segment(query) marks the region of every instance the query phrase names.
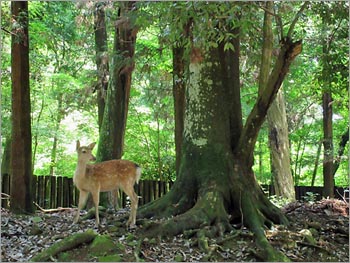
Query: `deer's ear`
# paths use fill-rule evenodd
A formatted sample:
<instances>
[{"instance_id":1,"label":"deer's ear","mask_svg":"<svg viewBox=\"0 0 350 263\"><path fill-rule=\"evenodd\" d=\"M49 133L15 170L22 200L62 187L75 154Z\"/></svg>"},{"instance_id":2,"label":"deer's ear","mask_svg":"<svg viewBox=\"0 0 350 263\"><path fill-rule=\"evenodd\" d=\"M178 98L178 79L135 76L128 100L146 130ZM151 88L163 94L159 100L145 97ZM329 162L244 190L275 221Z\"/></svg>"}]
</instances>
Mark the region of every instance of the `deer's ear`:
<instances>
[{"instance_id":1,"label":"deer's ear","mask_svg":"<svg viewBox=\"0 0 350 263\"><path fill-rule=\"evenodd\" d=\"M88 147L88 148L92 150L96 144L96 142L91 143Z\"/></svg>"},{"instance_id":2,"label":"deer's ear","mask_svg":"<svg viewBox=\"0 0 350 263\"><path fill-rule=\"evenodd\" d=\"M80 141L78 139L76 142L76 148L77 152L80 147Z\"/></svg>"}]
</instances>

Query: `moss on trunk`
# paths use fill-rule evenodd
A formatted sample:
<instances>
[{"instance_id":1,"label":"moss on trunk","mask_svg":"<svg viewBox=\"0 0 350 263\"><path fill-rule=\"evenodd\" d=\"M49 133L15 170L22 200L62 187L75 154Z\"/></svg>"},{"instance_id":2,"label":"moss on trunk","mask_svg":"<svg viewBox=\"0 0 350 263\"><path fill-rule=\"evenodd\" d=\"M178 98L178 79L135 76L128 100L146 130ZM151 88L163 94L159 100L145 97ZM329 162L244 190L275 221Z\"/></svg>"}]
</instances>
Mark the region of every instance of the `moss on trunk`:
<instances>
[{"instance_id":1,"label":"moss on trunk","mask_svg":"<svg viewBox=\"0 0 350 263\"><path fill-rule=\"evenodd\" d=\"M216 47L205 47L192 45L190 50L191 60L189 67L189 81L187 87L182 151L178 177L171 191L164 197L150 204L140 208L138 218L147 217L160 218L166 216L167 220L151 224L143 229L146 236L168 236L186 233L190 235L196 233L203 251L207 250L206 237L218 236L232 229L232 223L239 221L246 225L255 234L257 245L263 249L263 259L270 261L288 261L286 257L271 246L266 239L264 228L270 227L274 224L287 224L288 220L277 207L270 202L258 184L252 170L255 141L268 110L288 70L290 63L301 50L301 42L293 42L288 38L283 40L280 54L276 61L274 69L269 77L266 89L259 95L256 103L246 122L246 127L242 127L240 98L239 93L240 86L231 83L239 83L238 67L234 67L228 62L235 59L238 66L239 53L239 41L237 37L232 40L236 48L235 52L225 50L225 46L222 42ZM230 27L223 21L224 28L216 28L220 30L226 30Z\"/></svg>"}]
</instances>

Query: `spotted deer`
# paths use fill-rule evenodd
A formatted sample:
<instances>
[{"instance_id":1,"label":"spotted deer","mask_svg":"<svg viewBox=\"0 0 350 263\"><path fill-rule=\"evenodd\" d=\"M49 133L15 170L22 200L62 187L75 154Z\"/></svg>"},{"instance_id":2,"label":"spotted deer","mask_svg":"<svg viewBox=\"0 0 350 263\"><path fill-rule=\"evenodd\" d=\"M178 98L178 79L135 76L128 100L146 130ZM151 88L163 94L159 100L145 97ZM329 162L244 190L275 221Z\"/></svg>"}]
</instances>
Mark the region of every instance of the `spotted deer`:
<instances>
[{"instance_id":1,"label":"spotted deer","mask_svg":"<svg viewBox=\"0 0 350 263\"><path fill-rule=\"evenodd\" d=\"M90 161L95 161L96 159L92 153L92 151L96 143L92 143L87 146L80 146L79 139L76 143L76 149L78 156L78 160L77 165L73 179L74 183L80 192L78 209L74 219L74 223L79 222L80 210L85 206L89 193L91 193L95 207L96 225L99 226L99 214L98 209L100 192L114 191L115 190L122 189L129 197L131 201L131 210L129 218L127 222L127 226L134 227L136 223L136 215L138 204L138 197L134 190L134 184L139 182L141 175L141 169L138 165L131 161L118 159L119 160L112 160L94 164L89 164Z\"/></svg>"}]
</instances>

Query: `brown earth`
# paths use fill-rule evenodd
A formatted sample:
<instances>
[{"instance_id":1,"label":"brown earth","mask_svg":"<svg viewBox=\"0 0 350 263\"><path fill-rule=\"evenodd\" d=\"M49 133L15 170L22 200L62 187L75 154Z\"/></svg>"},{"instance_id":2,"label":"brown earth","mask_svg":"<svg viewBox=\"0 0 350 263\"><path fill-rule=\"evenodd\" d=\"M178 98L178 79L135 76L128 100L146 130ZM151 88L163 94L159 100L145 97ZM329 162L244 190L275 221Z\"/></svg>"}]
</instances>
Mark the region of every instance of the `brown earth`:
<instances>
[{"instance_id":1,"label":"brown earth","mask_svg":"<svg viewBox=\"0 0 350 263\"><path fill-rule=\"evenodd\" d=\"M139 220L137 229L127 230L124 225L129 209L123 209L115 213L107 212L101 220L102 227L98 229L94 227L95 219L84 219L77 225L72 224L75 209L68 209L57 212L45 212L39 211L34 215L18 216L11 214L7 209L1 209L1 261L28 261L40 252L69 236L92 229L101 237L107 237L108 246L103 244L96 254L92 252L96 242L88 244L82 244L77 247L50 257L51 261L154 261L257 261L261 261L260 252L256 246L251 232L244 227L236 226L235 230L222 237L197 240L196 230L173 237L162 239L156 238L148 239L140 236L147 221ZM276 225L272 229L266 229L266 235L273 246L288 256L291 261L304 262L349 262L349 204L340 200L324 199L317 202L296 202L288 204L282 208L292 224L288 227ZM112 249L103 251L111 245Z\"/></svg>"}]
</instances>

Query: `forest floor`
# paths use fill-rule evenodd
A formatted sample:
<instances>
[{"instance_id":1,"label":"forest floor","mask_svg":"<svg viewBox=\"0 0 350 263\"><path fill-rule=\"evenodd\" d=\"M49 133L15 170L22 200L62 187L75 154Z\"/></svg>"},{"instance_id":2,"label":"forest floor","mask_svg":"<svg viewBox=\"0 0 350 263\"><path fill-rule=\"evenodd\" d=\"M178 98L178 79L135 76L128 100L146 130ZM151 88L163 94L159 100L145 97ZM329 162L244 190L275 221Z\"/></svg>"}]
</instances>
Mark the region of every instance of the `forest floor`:
<instances>
[{"instance_id":1,"label":"forest floor","mask_svg":"<svg viewBox=\"0 0 350 263\"><path fill-rule=\"evenodd\" d=\"M260 252L256 246L251 232L245 228L239 228L223 237L206 240L208 245L206 250L201 249L196 236L190 238L183 235L160 239L140 238L143 226L139 224L136 229L128 230L123 226L128 210L123 208L116 213L106 213L101 220L102 227L98 229L94 227L94 219L85 219L78 224L72 225L75 209L66 209L54 212L46 212L38 211L35 215L19 216L11 214L7 209L1 209L1 261L17 261L26 262L43 250L64 239L77 233L82 233L92 228L99 238L95 238L91 243L82 243L76 247L62 250L67 250L50 256L47 261L115 261L153 261L160 261L164 262L175 261L228 261L232 262L253 261L261 261ZM266 235L273 246L289 257L291 261L302 262L349 262L349 204L339 200L324 199L316 202L296 202L288 204L282 208L289 219L291 224L288 228L276 225L273 229L266 230ZM98 246L96 239L101 241L103 246Z\"/></svg>"}]
</instances>

